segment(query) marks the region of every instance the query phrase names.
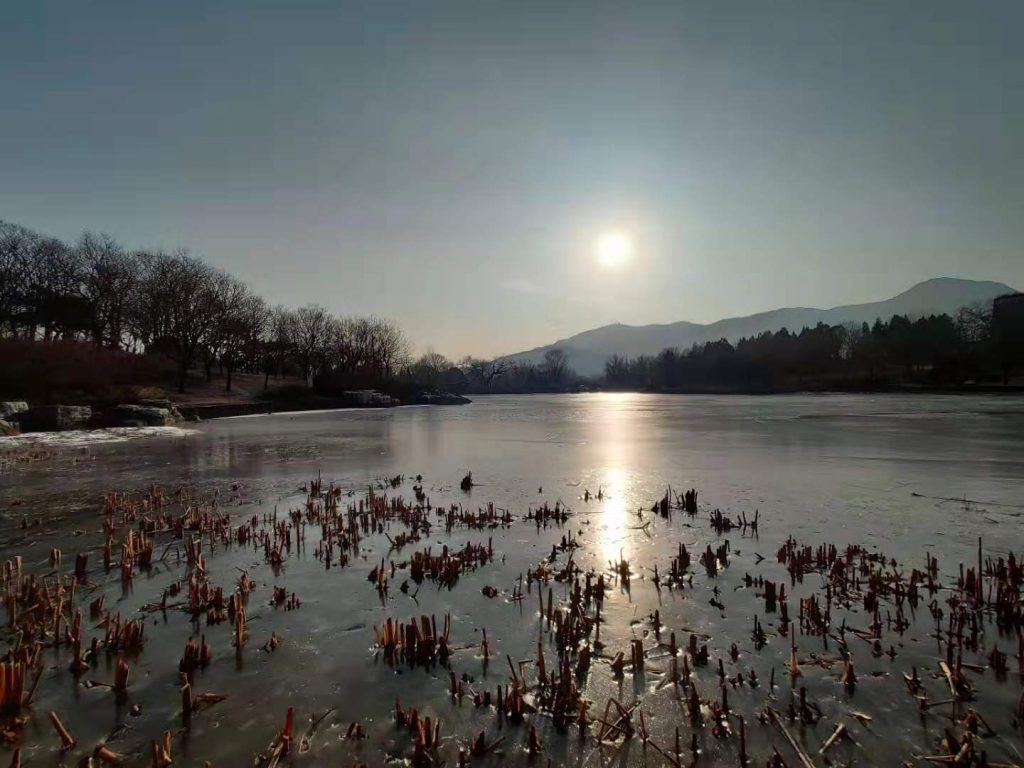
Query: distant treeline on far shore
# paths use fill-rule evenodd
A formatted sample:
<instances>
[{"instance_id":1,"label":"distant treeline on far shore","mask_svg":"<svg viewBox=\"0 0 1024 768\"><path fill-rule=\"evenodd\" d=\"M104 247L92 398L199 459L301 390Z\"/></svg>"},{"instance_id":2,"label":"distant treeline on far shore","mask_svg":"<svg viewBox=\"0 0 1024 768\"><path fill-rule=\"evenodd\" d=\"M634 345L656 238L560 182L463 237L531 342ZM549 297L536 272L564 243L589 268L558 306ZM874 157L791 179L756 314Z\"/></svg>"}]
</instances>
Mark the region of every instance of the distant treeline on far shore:
<instances>
[{"instance_id":1,"label":"distant treeline on far shore","mask_svg":"<svg viewBox=\"0 0 1024 768\"><path fill-rule=\"evenodd\" d=\"M796 389L884 388L891 385L957 386L970 381L1008 382L1023 366L1024 335L1019 301L1002 313L988 305L965 308L954 317L943 315L910 320L900 316L860 326L826 326L763 334L734 343L723 340L681 351L669 348L654 356L612 356L601 378L586 380L574 374L568 353L550 349L539 363L466 357L456 363L433 351L415 357L401 329L379 317L338 317L316 304L294 309L271 305L240 280L184 252L130 251L109 237L85 234L72 244L0 221L0 398L114 400L130 397L133 389L163 386L183 392L197 381L221 380L227 392L239 372L293 381L320 394L333 395L350 389L378 389L403 399L418 390L472 393L560 392L589 387L667 391L788 391Z\"/></svg>"},{"instance_id":2,"label":"distant treeline on far shore","mask_svg":"<svg viewBox=\"0 0 1024 768\"><path fill-rule=\"evenodd\" d=\"M696 346L685 352L667 348L657 355L631 358L613 356L605 365L604 383L613 388L695 391L781 391L861 388L877 389L903 385L954 387L969 382L1007 383L1024 363L1024 329L1018 316L1014 322L993 320L992 304L961 309L956 318L943 314L910 320L902 315L861 325L835 326L820 324L794 333L785 329L739 340L735 345L724 340Z\"/></svg>"}]
</instances>

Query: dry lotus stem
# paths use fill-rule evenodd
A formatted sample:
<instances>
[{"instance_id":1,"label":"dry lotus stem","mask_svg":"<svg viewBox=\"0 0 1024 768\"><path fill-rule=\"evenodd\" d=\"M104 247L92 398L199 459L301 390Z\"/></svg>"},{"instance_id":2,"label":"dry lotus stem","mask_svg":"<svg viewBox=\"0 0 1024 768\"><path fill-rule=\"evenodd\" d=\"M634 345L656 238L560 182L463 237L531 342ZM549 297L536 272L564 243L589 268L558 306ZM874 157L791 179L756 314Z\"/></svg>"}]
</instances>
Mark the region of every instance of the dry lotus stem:
<instances>
[{"instance_id":1,"label":"dry lotus stem","mask_svg":"<svg viewBox=\"0 0 1024 768\"><path fill-rule=\"evenodd\" d=\"M121 766L123 763L121 755L111 750L104 744L100 744L93 750L93 757L107 765L114 766Z\"/></svg>"},{"instance_id":2,"label":"dry lotus stem","mask_svg":"<svg viewBox=\"0 0 1024 768\"><path fill-rule=\"evenodd\" d=\"M152 743L152 764L153 768L165 768L173 763L171 755L171 733L169 730L165 732L162 743L154 740Z\"/></svg>"},{"instance_id":3,"label":"dry lotus stem","mask_svg":"<svg viewBox=\"0 0 1024 768\"><path fill-rule=\"evenodd\" d=\"M130 669L128 663L122 658L118 658L115 670L114 682L112 687L115 692L123 692L127 690Z\"/></svg>"},{"instance_id":4,"label":"dry lotus stem","mask_svg":"<svg viewBox=\"0 0 1024 768\"><path fill-rule=\"evenodd\" d=\"M62 741L62 750L68 750L72 748L76 745L76 741L67 730L57 715L55 711L50 711L48 715L53 726Z\"/></svg>"},{"instance_id":5,"label":"dry lotus stem","mask_svg":"<svg viewBox=\"0 0 1024 768\"><path fill-rule=\"evenodd\" d=\"M28 669L27 665L23 662L0 663L0 712L17 712L30 700L34 686L27 695L24 689L25 679ZM37 674L36 683L39 679Z\"/></svg>"}]
</instances>

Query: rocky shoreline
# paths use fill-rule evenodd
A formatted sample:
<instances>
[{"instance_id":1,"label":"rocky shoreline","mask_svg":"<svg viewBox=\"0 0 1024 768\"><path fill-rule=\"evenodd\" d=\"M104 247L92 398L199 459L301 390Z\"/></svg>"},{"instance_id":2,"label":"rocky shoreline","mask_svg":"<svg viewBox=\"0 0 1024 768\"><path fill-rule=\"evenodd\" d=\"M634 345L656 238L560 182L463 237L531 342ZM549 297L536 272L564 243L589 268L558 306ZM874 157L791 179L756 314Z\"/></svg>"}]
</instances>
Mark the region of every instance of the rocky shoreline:
<instances>
[{"instance_id":1,"label":"rocky shoreline","mask_svg":"<svg viewBox=\"0 0 1024 768\"><path fill-rule=\"evenodd\" d=\"M471 403L469 399L453 393L421 392L403 402L389 395L373 390L344 392L341 397L311 397L284 403L272 401L179 405L168 399L143 399L138 402L100 408L87 405L31 405L26 401L0 401L0 436L16 435L25 432L48 432L133 427L176 426L185 422L247 415L355 408L386 408L404 405L458 405Z\"/></svg>"},{"instance_id":2,"label":"rocky shoreline","mask_svg":"<svg viewBox=\"0 0 1024 768\"><path fill-rule=\"evenodd\" d=\"M137 403L121 404L109 408L95 409L89 405L41 405L31 406L25 401L9 401L0 403L0 434L11 435L23 432L42 432L131 427L174 426L183 422L184 417L170 400L144 400Z\"/></svg>"}]
</instances>

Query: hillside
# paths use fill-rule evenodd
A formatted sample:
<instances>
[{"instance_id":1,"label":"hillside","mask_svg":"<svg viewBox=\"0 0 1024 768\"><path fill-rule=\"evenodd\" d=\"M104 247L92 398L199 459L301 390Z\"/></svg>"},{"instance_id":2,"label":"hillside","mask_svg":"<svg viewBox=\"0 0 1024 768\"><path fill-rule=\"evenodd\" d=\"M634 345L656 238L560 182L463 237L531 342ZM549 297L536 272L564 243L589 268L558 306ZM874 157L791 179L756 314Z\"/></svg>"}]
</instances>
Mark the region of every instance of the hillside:
<instances>
[{"instance_id":1,"label":"hillside","mask_svg":"<svg viewBox=\"0 0 1024 768\"><path fill-rule=\"evenodd\" d=\"M568 353L569 365L579 374L589 376L600 374L607 359L614 354L629 356L653 355L670 346L683 350L695 344L724 339L734 342L741 338L786 328L796 331L819 323L834 324L872 322L877 318L887 319L894 315L906 315L912 319L931 314L956 313L961 307L987 301L1015 290L1002 283L951 278L934 278L920 283L894 297L876 302L840 306L828 309L796 307L778 309L742 317L724 319L708 324L700 324L684 321L669 324L634 326L615 324L592 329L542 347L508 356L509 361L540 362L548 350L558 348Z\"/></svg>"}]
</instances>

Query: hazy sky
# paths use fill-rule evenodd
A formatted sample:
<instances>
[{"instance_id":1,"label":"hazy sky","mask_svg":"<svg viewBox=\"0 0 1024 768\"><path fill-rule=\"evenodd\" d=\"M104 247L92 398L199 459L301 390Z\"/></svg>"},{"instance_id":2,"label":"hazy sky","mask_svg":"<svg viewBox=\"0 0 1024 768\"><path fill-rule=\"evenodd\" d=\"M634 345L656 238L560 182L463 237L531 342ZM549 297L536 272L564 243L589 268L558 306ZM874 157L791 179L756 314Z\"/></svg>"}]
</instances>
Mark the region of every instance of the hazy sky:
<instances>
[{"instance_id":1,"label":"hazy sky","mask_svg":"<svg viewBox=\"0 0 1024 768\"><path fill-rule=\"evenodd\" d=\"M824 306L885 298L925 278L944 275L999 280L1024 289L1024 3L952 0L625 2L287 2L10 0L0 14L0 217L68 239L87 229L111 233L131 247L183 247L242 277L269 300L294 305L317 302L340 314L374 312L398 321L420 351L430 347L453 356L519 351L607 322L707 321L788 305ZM608 229L627 231L635 247L629 268L598 269L593 241Z\"/></svg>"}]
</instances>

